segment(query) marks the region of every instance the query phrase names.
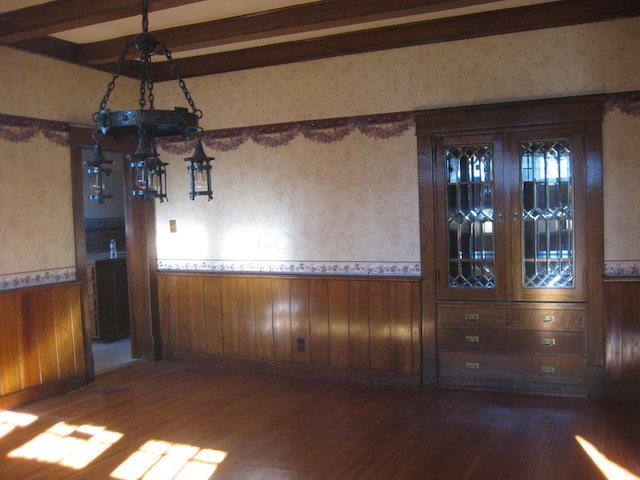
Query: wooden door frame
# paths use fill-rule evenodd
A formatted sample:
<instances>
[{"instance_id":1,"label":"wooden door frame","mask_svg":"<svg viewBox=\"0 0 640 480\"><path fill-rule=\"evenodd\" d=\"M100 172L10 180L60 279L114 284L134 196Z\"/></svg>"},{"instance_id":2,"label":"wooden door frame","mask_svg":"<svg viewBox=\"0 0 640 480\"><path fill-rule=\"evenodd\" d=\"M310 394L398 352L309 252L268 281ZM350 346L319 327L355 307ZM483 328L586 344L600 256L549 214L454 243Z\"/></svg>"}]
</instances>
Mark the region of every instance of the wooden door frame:
<instances>
[{"instance_id":1,"label":"wooden door frame","mask_svg":"<svg viewBox=\"0 0 640 480\"><path fill-rule=\"evenodd\" d=\"M131 198L125 194L125 221L130 313L132 357L150 361L161 360L161 348L157 285L157 261L155 237L155 203ZM83 184L86 180L86 174L82 159L82 149L86 147L93 148L94 142L92 137L93 127L77 125L71 125L69 134L72 188L72 203L74 230L76 265L76 277L80 284L83 338L87 382L95 381L95 370L91 340L91 331L89 323L89 304L87 272L86 239L84 225L84 215ZM119 143L105 136L100 143L104 149L123 153L135 151L135 140L123 141ZM125 162L124 169L125 191L130 191L130 168Z\"/></svg>"}]
</instances>

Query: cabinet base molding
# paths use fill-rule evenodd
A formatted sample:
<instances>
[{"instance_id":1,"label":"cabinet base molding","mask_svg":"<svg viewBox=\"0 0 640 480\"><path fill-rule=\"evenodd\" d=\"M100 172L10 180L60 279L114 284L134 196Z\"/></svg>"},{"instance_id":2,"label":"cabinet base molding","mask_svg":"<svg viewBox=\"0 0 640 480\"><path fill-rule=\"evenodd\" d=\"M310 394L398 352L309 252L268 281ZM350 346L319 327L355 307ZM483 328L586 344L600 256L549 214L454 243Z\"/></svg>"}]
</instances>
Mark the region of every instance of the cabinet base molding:
<instances>
[{"instance_id":1,"label":"cabinet base molding","mask_svg":"<svg viewBox=\"0 0 640 480\"><path fill-rule=\"evenodd\" d=\"M336 367L303 363L295 363L239 357L232 357L199 353L163 351L163 359L173 360L207 366L234 373L258 374L305 378L313 380L323 380L372 385L399 386L413 388L421 388L420 375L416 373L383 372Z\"/></svg>"},{"instance_id":2,"label":"cabinet base molding","mask_svg":"<svg viewBox=\"0 0 640 480\"><path fill-rule=\"evenodd\" d=\"M439 387L444 388L452 388L485 390L493 390L503 392L507 391L521 393L548 395L555 395L575 397L585 397L585 389L583 385L562 385L545 383L525 382L510 380L476 379L467 379L455 377L440 377L439 382Z\"/></svg>"}]
</instances>

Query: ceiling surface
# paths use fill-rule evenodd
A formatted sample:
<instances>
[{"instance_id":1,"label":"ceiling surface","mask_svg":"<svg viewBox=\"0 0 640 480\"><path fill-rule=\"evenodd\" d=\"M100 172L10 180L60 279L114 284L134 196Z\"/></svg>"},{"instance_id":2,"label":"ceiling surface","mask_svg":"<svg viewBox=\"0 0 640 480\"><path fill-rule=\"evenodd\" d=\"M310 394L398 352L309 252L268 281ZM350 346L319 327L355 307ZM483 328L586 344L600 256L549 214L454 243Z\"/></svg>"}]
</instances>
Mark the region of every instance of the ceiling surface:
<instances>
[{"instance_id":1,"label":"ceiling surface","mask_svg":"<svg viewBox=\"0 0 640 480\"><path fill-rule=\"evenodd\" d=\"M322 58L519 31L599 21L640 15L640 0L321 0L148 0L149 31L170 50L183 78ZM0 45L18 49L113 73L118 58L125 48L142 30L141 2L137 0L1 0L0 5ZM154 80L159 81L175 78L164 55L154 55ZM138 52L131 47L122 66L120 74L138 78Z\"/></svg>"}]
</instances>

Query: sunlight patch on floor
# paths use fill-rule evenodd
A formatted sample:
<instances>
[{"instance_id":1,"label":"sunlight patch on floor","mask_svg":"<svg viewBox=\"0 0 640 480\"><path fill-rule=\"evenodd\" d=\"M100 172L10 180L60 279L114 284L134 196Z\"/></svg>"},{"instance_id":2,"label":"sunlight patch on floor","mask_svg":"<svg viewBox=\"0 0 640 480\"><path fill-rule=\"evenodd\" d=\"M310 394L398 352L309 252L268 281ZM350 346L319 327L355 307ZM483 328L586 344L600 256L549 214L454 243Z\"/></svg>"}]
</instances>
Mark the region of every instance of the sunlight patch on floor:
<instances>
[{"instance_id":1,"label":"sunlight patch on floor","mask_svg":"<svg viewBox=\"0 0 640 480\"><path fill-rule=\"evenodd\" d=\"M48 463L53 463L79 470L85 467L121 438L123 434L110 431L104 427L87 425L77 426L68 424L64 422L59 422L24 445L10 452L7 456L11 458L20 458Z\"/></svg>"},{"instance_id":2,"label":"sunlight patch on floor","mask_svg":"<svg viewBox=\"0 0 640 480\"><path fill-rule=\"evenodd\" d=\"M0 411L0 439L12 431L17 427L24 427L34 422L38 417L33 415L8 411Z\"/></svg>"},{"instance_id":3,"label":"sunlight patch on floor","mask_svg":"<svg viewBox=\"0 0 640 480\"><path fill-rule=\"evenodd\" d=\"M155 440L150 440L134 453L111 474L112 478L123 480L204 480L209 479L226 456L226 452L210 449L203 449L194 446Z\"/></svg>"},{"instance_id":4,"label":"sunlight patch on floor","mask_svg":"<svg viewBox=\"0 0 640 480\"><path fill-rule=\"evenodd\" d=\"M576 435L575 437L577 441L608 480L640 480L640 477L637 476L610 460L604 455L592 444L580 436Z\"/></svg>"}]
</instances>

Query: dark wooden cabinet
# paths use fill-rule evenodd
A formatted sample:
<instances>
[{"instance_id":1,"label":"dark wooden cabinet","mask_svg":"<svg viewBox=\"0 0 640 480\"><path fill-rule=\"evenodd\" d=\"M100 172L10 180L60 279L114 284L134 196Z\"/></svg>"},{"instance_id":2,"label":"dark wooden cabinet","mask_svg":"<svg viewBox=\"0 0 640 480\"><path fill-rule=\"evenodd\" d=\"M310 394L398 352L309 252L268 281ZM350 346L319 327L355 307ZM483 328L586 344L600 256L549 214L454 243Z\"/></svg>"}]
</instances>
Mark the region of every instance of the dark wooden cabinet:
<instances>
[{"instance_id":1,"label":"dark wooden cabinet","mask_svg":"<svg viewBox=\"0 0 640 480\"><path fill-rule=\"evenodd\" d=\"M127 267L126 257L115 259L97 259L88 262L87 268L91 329L92 340L102 342L110 342L129 337L130 331Z\"/></svg>"},{"instance_id":2,"label":"dark wooden cabinet","mask_svg":"<svg viewBox=\"0 0 640 480\"><path fill-rule=\"evenodd\" d=\"M423 283L424 366L426 379L431 378L440 386L466 387L599 396L602 391L602 280L603 256L601 136L602 97L587 97L430 111L416 114L420 167L422 267L427 276Z\"/></svg>"}]
</instances>

